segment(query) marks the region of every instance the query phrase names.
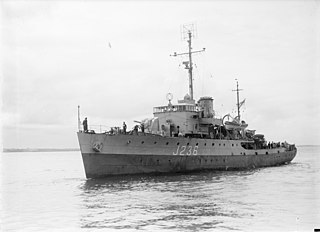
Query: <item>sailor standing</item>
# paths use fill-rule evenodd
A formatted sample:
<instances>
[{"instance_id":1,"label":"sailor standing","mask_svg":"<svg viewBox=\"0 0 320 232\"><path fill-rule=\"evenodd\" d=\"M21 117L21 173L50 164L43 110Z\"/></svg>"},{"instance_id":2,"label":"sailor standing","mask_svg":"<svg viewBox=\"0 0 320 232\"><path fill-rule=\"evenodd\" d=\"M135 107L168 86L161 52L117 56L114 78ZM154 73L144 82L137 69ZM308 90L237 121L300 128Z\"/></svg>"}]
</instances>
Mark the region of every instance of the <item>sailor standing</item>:
<instances>
[{"instance_id":1,"label":"sailor standing","mask_svg":"<svg viewBox=\"0 0 320 232\"><path fill-rule=\"evenodd\" d=\"M125 122L123 122L123 133L126 134L126 130L127 126Z\"/></svg>"},{"instance_id":2,"label":"sailor standing","mask_svg":"<svg viewBox=\"0 0 320 232\"><path fill-rule=\"evenodd\" d=\"M136 125L134 127L134 131L137 136L138 134L138 127L140 126Z\"/></svg>"},{"instance_id":3,"label":"sailor standing","mask_svg":"<svg viewBox=\"0 0 320 232\"><path fill-rule=\"evenodd\" d=\"M87 132L88 130L88 126L87 117L86 117L83 122L83 126L84 132Z\"/></svg>"}]
</instances>

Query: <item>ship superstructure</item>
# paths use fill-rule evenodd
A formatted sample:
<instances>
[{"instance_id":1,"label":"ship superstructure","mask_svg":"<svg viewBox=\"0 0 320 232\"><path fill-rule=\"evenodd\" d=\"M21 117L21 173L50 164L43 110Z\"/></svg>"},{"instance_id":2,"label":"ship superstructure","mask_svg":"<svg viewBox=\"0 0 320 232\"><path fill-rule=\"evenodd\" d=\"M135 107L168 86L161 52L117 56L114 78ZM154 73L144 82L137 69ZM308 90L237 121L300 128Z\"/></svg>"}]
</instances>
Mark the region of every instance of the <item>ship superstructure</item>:
<instances>
[{"instance_id":1,"label":"ship superstructure","mask_svg":"<svg viewBox=\"0 0 320 232\"><path fill-rule=\"evenodd\" d=\"M272 166L288 163L295 157L297 151L295 146L285 142L273 143L267 142L262 134L255 134L255 130L247 130L248 124L240 118L240 108L245 101L239 102L239 86L237 80L237 110L238 114L235 118L228 114L221 118L216 117L213 105L213 98L208 96L202 97L196 102L193 96L193 71L192 54L206 50L192 51L192 30L187 30L188 52L178 54L174 52L173 56L187 55L188 61L183 62L188 72L189 78L189 92L176 105L172 103L172 93L167 94L168 104L153 108L153 118L141 120L134 130L127 132L123 129L116 127L106 131L98 133L92 130L82 131L79 127L78 137L84 165L87 178L96 178L110 175L148 173L183 172L202 170L224 170L243 169Z\"/></svg>"}]
</instances>

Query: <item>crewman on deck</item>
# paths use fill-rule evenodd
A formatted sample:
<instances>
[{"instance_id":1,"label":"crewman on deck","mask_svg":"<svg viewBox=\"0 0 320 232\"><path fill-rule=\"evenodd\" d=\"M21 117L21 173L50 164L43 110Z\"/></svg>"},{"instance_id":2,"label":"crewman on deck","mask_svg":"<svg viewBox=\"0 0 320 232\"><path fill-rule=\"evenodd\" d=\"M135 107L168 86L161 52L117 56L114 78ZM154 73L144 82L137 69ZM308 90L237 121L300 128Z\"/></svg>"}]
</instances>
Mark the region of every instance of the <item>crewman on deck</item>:
<instances>
[{"instance_id":1,"label":"crewman on deck","mask_svg":"<svg viewBox=\"0 0 320 232\"><path fill-rule=\"evenodd\" d=\"M123 122L123 133L126 134L126 132L127 126L125 122Z\"/></svg>"},{"instance_id":2,"label":"crewman on deck","mask_svg":"<svg viewBox=\"0 0 320 232\"><path fill-rule=\"evenodd\" d=\"M84 132L88 132L88 126L87 117L86 117L83 122L83 126Z\"/></svg>"},{"instance_id":3,"label":"crewman on deck","mask_svg":"<svg viewBox=\"0 0 320 232\"><path fill-rule=\"evenodd\" d=\"M137 136L138 134L138 127L140 126L136 125L134 127L134 131Z\"/></svg>"}]
</instances>

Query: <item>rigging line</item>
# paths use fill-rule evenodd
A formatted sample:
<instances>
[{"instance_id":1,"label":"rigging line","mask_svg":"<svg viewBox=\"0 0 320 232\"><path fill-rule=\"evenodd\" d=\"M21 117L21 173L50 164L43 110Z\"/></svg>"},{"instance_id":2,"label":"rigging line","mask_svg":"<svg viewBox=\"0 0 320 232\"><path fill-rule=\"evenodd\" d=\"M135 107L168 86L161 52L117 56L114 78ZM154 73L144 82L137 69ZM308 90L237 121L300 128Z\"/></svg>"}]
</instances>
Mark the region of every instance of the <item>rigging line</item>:
<instances>
[{"instance_id":1,"label":"rigging line","mask_svg":"<svg viewBox=\"0 0 320 232\"><path fill-rule=\"evenodd\" d=\"M184 69L182 64L184 59L185 59L184 56L178 56L177 62L178 66L178 68L173 72L175 72L175 76L176 80L174 80L178 82L178 83L182 82L182 83L186 82L184 80L184 76L182 77L183 79L182 81L181 78L182 72L184 75ZM170 78L170 88L176 85L173 85L174 82L173 78ZM169 92L175 92L171 90L170 90ZM179 92L178 90L177 94Z\"/></svg>"},{"instance_id":2,"label":"rigging line","mask_svg":"<svg viewBox=\"0 0 320 232\"><path fill-rule=\"evenodd\" d=\"M202 76L200 73L198 66L195 63L194 70L194 74L195 74L194 76L197 81L198 79L198 85L200 82L201 92L200 90L200 95L203 95L204 93L204 87L203 83L204 83ZM199 90L199 87L198 88Z\"/></svg>"},{"instance_id":3,"label":"rigging line","mask_svg":"<svg viewBox=\"0 0 320 232\"><path fill-rule=\"evenodd\" d=\"M204 53L201 57L201 65L199 69L197 66L197 73L199 77L199 81L201 81L200 86L201 84L201 92L203 96L207 90L208 92L208 88L205 87L209 84L210 80L211 82L210 78L208 82L207 83L206 72L207 71L206 68L205 56L206 54Z\"/></svg>"},{"instance_id":4,"label":"rigging line","mask_svg":"<svg viewBox=\"0 0 320 232\"><path fill-rule=\"evenodd\" d=\"M199 74L200 75L202 76L200 78L201 82L201 87L202 95L206 94L205 93L205 72L204 59L203 55L205 54L202 54L200 60L201 58L201 74L200 74L200 70L198 70Z\"/></svg>"},{"instance_id":5,"label":"rigging line","mask_svg":"<svg viewBox=\"0 0 320 232\"><path fill-rule=\"evenodd\" d=\"M174 84L174 78L178 78L176 79L179 83L179 77L180 69L182 66L182 62L178 61L178 62L173 64L175 65L173 66L178 65L178 66L179 67L174 69L174 72L173 77L170 73L169 75L171 76L168 76L169 80L168 81L167 92L169 93L170 91L170 93L174 92L172 88L172 86L176 86ZM180 59L182 58L180 57L179 57Z\"/></svg>"}]
</instances>

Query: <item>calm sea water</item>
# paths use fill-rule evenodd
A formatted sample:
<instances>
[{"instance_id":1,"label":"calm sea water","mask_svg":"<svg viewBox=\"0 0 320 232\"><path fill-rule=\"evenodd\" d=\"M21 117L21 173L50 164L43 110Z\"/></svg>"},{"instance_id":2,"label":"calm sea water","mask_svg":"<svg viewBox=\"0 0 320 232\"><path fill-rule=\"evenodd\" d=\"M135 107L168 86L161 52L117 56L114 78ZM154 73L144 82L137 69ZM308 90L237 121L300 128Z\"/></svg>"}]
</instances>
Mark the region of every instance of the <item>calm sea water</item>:
<instances>
[{"instance_id":1,"label":"calm sea water","mask_svg":"<svg viewBox=\"0 0 320 232\"><path fill-rule=\"evenodd\" d=\"M155 175L149 176L143 175L107 178L102 180L86 180L80 152L57 152L3 153L1 157L1 231L133 231L137 230L152 231L312 231L320 226L320 146L303 146L298 148L298 155L290 165L245 171L215 172L204 172L180 175Z\"/></svg>"}]
</instances>

